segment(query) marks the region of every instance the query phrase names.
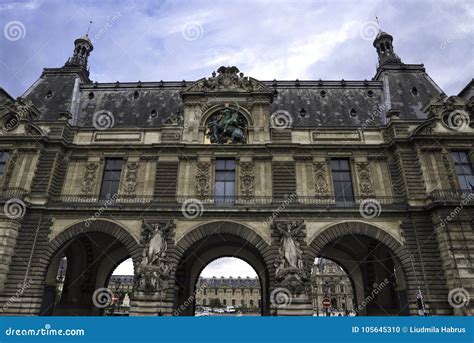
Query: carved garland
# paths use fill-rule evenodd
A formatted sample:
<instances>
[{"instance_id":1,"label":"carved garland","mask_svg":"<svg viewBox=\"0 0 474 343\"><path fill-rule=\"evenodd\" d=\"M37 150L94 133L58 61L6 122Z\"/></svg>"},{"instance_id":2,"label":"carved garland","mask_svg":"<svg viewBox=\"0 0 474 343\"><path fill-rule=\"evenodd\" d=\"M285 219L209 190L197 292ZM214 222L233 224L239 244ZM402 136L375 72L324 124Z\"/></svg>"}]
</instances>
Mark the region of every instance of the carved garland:
<instances>
[{"instance_id":1,"label":"carved garland","mask_svg":"<svg viewBox=\"0 0 474 343\"><path fill-rule=\"evenodd\" d=\"M7 170L6 170L3 182L3 190L4 190L8 189L10 181L12 177L14 170L15 167L17 163L18 158L18 154L15 152L13 152L7 164Z\"/></svg>"},{"instance_id":2,"label":"carved garland","mask_svg":"<svg viewBox=\"0 0 474 343\"><path fill-rule=\"evenodd\" d=\"M203 199L209 196L209 192L210 184L209 186L210 172L210 163L208 162L198 162L196 166L197 166L196 179L196 194L199 199Z\"/></svg>"},{"instance_id":3,"label":"carved garland","mask_svg":"<svg viewBox=\"0 0 474 343\"><path fill-rule=\"evenodd\" d=\"M127 165L127 169L125 177L125 179L124 194L133 197L136 195L137 184L138 180L138 172L140 165L138 162L129 162Z\"/></svg>"},{"instance_id":4,"label":"carved garland","mask_svg":"<svg viewBox=\"0 0 474 343\"><path fill-rule=\"evenodd\" d=\"M93 193L95 185L96 185L97 174L99 169L99 163L87 163L85 169L85 173L82 182L82 193L85 195Z\"/></svg>"},{"instance_id":5,"label":"carved garland","mask_svg":"<svg viewBox=\"0 0 474 343\"><path fill-rule=\"evenodd\" d=\"M254 196L255 187L254 164L251 162L240 162L240 187L241 195L244 199L248 200Z\"/></svg>"},{"instance_id":6,"label":"carved garland","mask_svg":"<svg viewBox=\"0 0 474 343\"><path fill-rule=\"evenodd\" d=\"M457 186L453 176L453 171L451 165L450 157L448 153L447 154L446 152L442 154L443 162L446 170L446 174L448 179L449 184L452 190L457 188Z\"/></svg>"},{"instance_id":7,"label":"carved garland","mask_svg":"<svg viewBox=\"0 0 474 343\"><path fill-rule=\"evenodd\" d=\"M371 170L370 163L366 162L360 162L355 164L358 172L359 182L359 187L361 195L365 196L369 196L374 194L374 189L371 178Z\"/></svg>"},{"instance_id":8,"label":"carved garland","mask_svg":"<svg viewBox=\"0 0 474 343\"><path fill-rule=\"evenodd\" d=\"M329 194L329 188L327 180L326 162L317 162L313 164L313 169L315 182L316 196L328 196Z\"/></svg>"}]
</instances>

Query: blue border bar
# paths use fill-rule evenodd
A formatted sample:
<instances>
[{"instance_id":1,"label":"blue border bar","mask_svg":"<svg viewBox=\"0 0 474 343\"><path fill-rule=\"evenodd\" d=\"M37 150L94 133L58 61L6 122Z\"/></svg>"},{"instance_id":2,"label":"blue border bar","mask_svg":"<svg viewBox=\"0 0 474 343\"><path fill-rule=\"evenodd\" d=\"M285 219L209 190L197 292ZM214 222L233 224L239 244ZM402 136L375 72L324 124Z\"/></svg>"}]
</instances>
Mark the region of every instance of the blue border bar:
<instances>
[{"instance_id":1,"label":"blue border bar","mask_svg":"<svg viewBox=\"0 0 474 343\"><path fill-rule=\"evenodd\" d=\"M235 317L229 318L215 317L46 317L0 317L0 343L17 342L111 342L156 342L160 343L195 342L243 343L260 342L286 343L327 342L375 342L379 343L398 342L408 343L413 342L439 342L474 343L474 317L300 317ZM60 336L53 330L67 330L78 329L84 332L84 336ZM30 330L30 336L19 335L27 332L15 330ZM413 332L417 329L425 332Z\"/></svg>"}]
</instances>

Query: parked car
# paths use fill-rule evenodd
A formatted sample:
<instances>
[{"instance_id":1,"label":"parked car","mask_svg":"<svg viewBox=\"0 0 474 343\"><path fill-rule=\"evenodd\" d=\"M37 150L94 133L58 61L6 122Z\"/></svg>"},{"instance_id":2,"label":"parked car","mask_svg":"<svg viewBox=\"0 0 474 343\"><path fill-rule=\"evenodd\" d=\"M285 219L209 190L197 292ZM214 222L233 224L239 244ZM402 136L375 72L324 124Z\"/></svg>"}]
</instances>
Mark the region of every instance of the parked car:
<instances>
[{"instance_id":1,"label":"parked car","mask_svg":"<svg viewBox=\"0 0 474 343\"><path fill-rule=\"evenodd\" d=\"M225 310L225 312L230 313L235 313L236 311L234 306L227 306Z\"/></svg>"},{"instance_id":2,"label":"parked car","mask_svg":"<svg viewBox=\"0 0 474 343\"><path fill-rule=\"evenodd\" d=\"M221 314L225 313L224 309L220 308L214 309L214 312L217 313Z\"/></svg>"},{"instance_id":3,"label":"parked car","mask_svg":"<svg viewBox=\"0 0 474 343\"><path fill-rule=\"evenodd\" d=\"M205 311L201 312L199 312L194 315L197 317L206 316L210 316L211 314L209 312Z\"/></svg>"}]
</instances>

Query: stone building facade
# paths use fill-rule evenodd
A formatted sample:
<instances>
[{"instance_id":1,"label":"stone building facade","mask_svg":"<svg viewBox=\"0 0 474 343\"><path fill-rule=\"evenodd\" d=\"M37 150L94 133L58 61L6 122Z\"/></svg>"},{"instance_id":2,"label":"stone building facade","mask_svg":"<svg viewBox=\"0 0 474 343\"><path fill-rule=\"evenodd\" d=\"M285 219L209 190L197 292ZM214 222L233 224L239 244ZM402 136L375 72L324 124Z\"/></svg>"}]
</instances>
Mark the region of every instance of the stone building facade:
<instances>
[{"instance_id":1,"label":"stone building facade","mask_svg":"<svg viewBox=\"0 0 474 343\"><path fill-rule=\"evenodd\" d=\"M200 277L196 287L200 290L196 295L196 306L211 307L214 302L213 299L219 299L218 303L223 307L229 306L233 306L237 309L244 309L257 312L261 304L261 299L260 284L257 278L243 278L239 277L235 278L230 277L228 278L221 277L205 278Z\"/></svg>"},{"instance_id":2,"label":"stone building facade","mask_svg":"<svg viewBox=\"0 0 474 343\"><path fill-rule=\"evenodd\" d=\"M0 199L3 210L0 219L0 300L3 315L99 315L105 311L94 303L95 292L106 285L114 268L126 258L134 259L134 290L130 305L130 315L172 315L178 307L181 315L193 315L194 305L188 305L201 270L217 257L234 256L247 261L257 272L261 283L262 315L312 315L310 269L316 257L329 258L344 267L354 284L354 300L363 315L418 315L417 294L422 294L427 315L472 315L473 280L474 234L472 193L474 150L473 108L474 82L470 82L457 96L447 96L428 75L423 65L403 63L393 50L392 36L381 31L373 43L380 60L372 80L284 80L262 81L244 75L237 67L221 67L209 76L196 81L118 82L100 83L90 80L87 63L94 46L87 36L75 40L73 53L62 68L45 68L38 80L17 99L0 89ZM69 259L61 300L56 304L56 275L62 257ZM385 281L389 285L373 296L373 285Z\"/></svg>"},{"instance_id":3,"label":"stone building facade","mask_svg":"<svg viewBox=\"0 0 474 343\"><path fill-rule=\"evenodd\" d=\"M344 270L333 261L324 259L318 259L318 263L314 265L311 277L313 307L315 314L320 315L325 313L325 309L323 305L323 300L328 298L331 302L330 311L344 314L348 314L354 311L353 300L352 283Z\"/></svg>"}]
</instances>

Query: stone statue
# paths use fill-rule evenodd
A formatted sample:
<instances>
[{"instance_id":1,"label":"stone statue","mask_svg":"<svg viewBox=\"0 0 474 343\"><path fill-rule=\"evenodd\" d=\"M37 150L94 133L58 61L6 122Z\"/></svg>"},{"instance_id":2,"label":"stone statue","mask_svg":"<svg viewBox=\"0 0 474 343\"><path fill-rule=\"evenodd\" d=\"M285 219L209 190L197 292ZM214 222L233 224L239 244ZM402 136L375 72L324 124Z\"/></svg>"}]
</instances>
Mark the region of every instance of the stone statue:
<instances>
[{"instance_id":1,"label":"stone statue","mask_svg":"<svg viewBox=\"0 0 474 343\"><path fill-rule=\"evenodd\" d=\"M296 269L303 270L302 254L302 250L299 243L296 238L300 230L300 225L295 221L291 222L283 223L281 222L276 224L276 227L279 232L281 236L280 245L280 260L283 264L283 268L287 268L287 267Z\"/></svg>"},{"instance_id":2,"label":"stone statue","mask_svg":"<svg viewBox=\"0 0 474 343\"><path fill-rule=\"evenodd\" d=\"M167 223L144 223L145 235L145 244L142 255L142 260L137 268L136 275L135 286L138 291L147 292L154 292L161 291L165 288L170 269L169 262L166 252L167 252L167 246L166 237L172 225L171 220Z\"/></svg>"},{"instance_id":3,"label":"stone statue","mask_svg":"<svg viewBox=\"0 0 474 343\"><path fill-rule=\"evenodd\" d=\"M308 293L308 288L307 283L309 279L303 263L303 252L298 241L298 236L304 225L302 221L283 221L274 223L274 228L278 231L281 237L280 241L279 254L275 261L275 268L276 266L275 276L281 287L285 287L294 294Z\"/></svg>"},{"instance_id":4,"label":"stone statue","mask_svg":"<svg viewBox=\"0 0 474 343\"><path fill-rule=\"evenodd\" d=\"M212 143L224 144L227 143L245 143L245 131L247 126L246 121L242 114L237 110L229 108L225 108L211 116L208 121L206 134Z\"/></svg>"},{"instance_id":5,"label":"stone statue","mask_svg":"<svg viewBox=\"0 0 474 343\"><path fill-rule=\"evenodd\" d=\"M149 241L148 253L147 258L150 264L154 264L158 260L160 256L166 252L167 246L166 240L165 238L165 234L167 230L167 226L163 226L157 223L152 224L148 224L154 229L154 233Z\"/></svg>"}]
</instances>

